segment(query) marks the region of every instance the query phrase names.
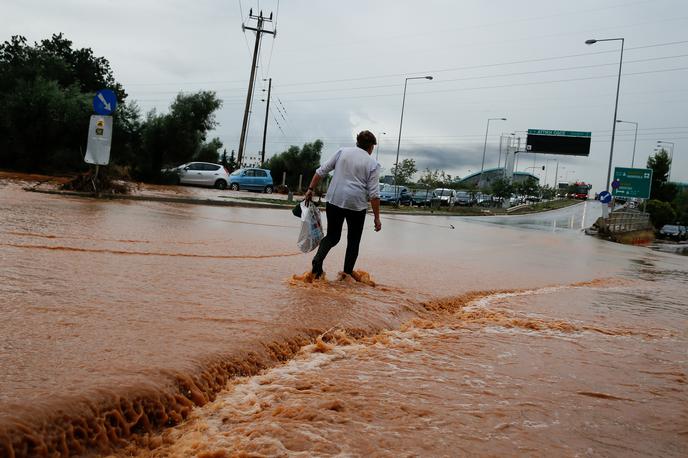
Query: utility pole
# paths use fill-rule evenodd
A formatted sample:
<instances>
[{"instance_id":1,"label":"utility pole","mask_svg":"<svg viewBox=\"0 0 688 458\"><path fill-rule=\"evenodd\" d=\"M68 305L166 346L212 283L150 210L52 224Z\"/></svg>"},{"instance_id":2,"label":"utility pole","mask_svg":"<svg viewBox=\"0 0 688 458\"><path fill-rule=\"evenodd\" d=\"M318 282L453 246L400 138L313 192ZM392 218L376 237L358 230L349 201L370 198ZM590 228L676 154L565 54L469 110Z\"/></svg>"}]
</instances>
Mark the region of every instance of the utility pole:
<instances>
[{"instance_id":1,"label":"utility pole","mask_svg":"<svg viewBox=\"0 0 688 458\"><path fill-rule=\"evenodd\" d=\"M242 30L252 30L256 32L256 37L249 83L245 109L238 152L238 156L237 160L240 168L243 160L250 107L253 93L255 75L257 64L257 59L260 47L261 35L265 33L276 35L276 30L271 31L263 29L264 22L272 22L272 12L269 17L263 17L261 10L258 16L253 15L251 8L249 15L249 19L257 19L257 27L249 27L242 23Z\"/></svg>"},{"instance_id":2,"label":"utility pole","mask_svg":"<svg viewBox=\"0 0 688 458\"><path fill-rule=\"evenodd\" d=\"M262 146L261 161L261 166L262 168L265 160L265 153L266 137L268 122L269 108L270 104L271 86L271 82L272 78L268 78L269 83L268 90L267 99L263 99L266 103L266 109L264 127Z\"/></svg>"}]
</instances>

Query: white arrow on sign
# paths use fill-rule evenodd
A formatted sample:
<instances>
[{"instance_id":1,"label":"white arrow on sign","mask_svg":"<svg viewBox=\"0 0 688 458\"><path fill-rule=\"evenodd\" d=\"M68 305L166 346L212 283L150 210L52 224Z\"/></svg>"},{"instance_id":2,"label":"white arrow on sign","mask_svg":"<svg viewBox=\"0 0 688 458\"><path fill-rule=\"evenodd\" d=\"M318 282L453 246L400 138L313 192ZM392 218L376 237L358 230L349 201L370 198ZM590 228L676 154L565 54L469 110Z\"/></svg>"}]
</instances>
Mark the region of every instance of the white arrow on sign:
<instances>
[{"instance_id":1,"label":"white arrow on sign","mask_svg":"<svg viewBox=\"0 0 688 458\"><path fill-rule=\"evenodd\" d=\"M102 102L106 110L110 111L111 109L111 104L107 102L107 101L103 95L101 93L98 94L98 99Z\"/></svg>"}]
</instances>

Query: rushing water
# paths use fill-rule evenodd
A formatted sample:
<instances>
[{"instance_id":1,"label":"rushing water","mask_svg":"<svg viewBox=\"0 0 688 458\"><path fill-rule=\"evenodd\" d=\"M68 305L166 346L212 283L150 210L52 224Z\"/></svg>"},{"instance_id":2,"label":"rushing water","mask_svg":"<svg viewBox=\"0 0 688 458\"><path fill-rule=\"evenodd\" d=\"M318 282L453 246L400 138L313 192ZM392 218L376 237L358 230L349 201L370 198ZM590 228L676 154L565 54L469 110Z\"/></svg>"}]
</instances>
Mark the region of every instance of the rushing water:
<instances>
[{"instance_id":1,"label":"rushing water","mask_svg":"<svg viewBox=\"0 0 688 458\"><path fill-rule=\"evenodd\" d=\"M291 277L308 269L310 256L297 253L298 220L286 211L76 199L25 192L15 182L0 185L0 456L69 453L169 456L294 455L384 455L531 454L684 456L688 449L687 258L603 242L580 234L581 220L594 217L594 209L580 206L542 224L513 217L485 221L445 217L384 217L382 232L365 231L358 267L371 273L377 285L335 280L343 258L343 247L336 248L325 264L329 282L304 283Z\"/></svg>"}]
</instances>

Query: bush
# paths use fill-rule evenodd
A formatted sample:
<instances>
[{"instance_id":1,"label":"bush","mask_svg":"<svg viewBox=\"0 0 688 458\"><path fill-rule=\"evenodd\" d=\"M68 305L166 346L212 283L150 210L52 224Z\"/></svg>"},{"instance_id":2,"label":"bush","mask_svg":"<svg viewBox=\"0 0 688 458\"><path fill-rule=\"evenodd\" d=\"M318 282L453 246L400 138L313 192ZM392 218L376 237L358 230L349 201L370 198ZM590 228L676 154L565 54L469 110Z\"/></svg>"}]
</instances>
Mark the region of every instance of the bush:
<instances>
[{"instance_id":1,"label":"bush","mask_svg":"<svg viewBox=\"0 0 688 458\"><path fill-rule=\"evenodd\" d=\"M685 189L677 195L672 203L672 205L676 213L676 219L684 225L688 225L688 189Z\"/></svg>"},{"instance_id":2,"label":"bush","mask_svg":"<svg viewBox=\"0 0 688 458\"><path fill-rule=\"evenodd\" d=\"M283 174L286 171L286 185L295 192L299 191L298 188L299 176L302 175L302 188L307 187L315 171L320 164L323 141L316 140L312 143L305 143L302 148L295 146L291 146L287 151L277 154L266 161L263 167L270 170L273 178L273 180L281 182Z\"/></svg>"},{"instance_id":3,"label":"bush","mask_svg":"<svg viewBox=\"0 0 688 458\"><path fill-rule=\"evenodd\" d=\"M650 219L655 228L659 229L665 225L675 222L676 218L676 214L671 205L667 202L660 201L655 199L647 200L646 210L650 215Z\"/></svg>"}]
</instances>

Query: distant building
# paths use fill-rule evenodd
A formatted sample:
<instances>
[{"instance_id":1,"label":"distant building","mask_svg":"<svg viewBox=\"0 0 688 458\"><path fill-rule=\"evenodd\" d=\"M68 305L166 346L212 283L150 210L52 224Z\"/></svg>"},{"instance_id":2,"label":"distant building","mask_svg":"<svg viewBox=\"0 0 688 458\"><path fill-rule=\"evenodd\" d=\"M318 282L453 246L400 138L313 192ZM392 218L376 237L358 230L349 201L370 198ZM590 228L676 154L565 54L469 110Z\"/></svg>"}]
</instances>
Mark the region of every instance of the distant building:
<instances>
[{"instance_id":1,"label":"distant building","mask_svg":"<svg viewBox=\"0 0 688 458\"><path fill-rule=\"evenodd\" d=\"M504 168L494 168L492 169L487 169L483 171L483 181L488 187L492 182L504 177ZM456 182L458 186L476 187L480 178L481 172L476 172L461 179ZM513 174L513 183L519 183L524 182L531 178L535 180L538 185L539 183L539 178L531 173L521 172L515 172Z\"/></svg>"}]
</instances>

